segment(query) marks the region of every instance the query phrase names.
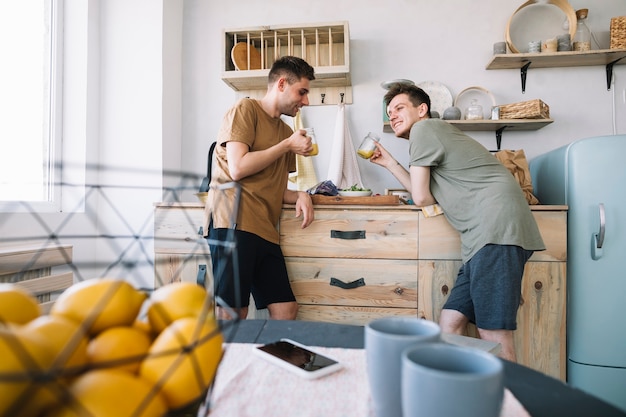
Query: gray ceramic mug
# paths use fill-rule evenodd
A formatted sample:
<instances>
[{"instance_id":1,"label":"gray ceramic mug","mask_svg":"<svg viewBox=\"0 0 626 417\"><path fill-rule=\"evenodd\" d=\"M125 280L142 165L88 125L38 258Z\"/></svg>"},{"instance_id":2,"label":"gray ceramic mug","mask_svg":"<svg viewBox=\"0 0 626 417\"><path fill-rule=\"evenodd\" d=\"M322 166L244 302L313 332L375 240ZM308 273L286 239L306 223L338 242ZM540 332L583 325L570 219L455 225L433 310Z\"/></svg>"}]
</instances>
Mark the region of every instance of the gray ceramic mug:
<instances>
[{"instance_id":1,"label":"gray ceramic mug","mask_svg":"<svg viewBox=\"0 0 626 417\"><path fill-rule=\"evenodd\" d=\"M409 346L426 343L432 343L440 341L441 329L436 323L415 317L404 317L394 316L374 320L367 324L365 331L365 345L368 377L375 415L379 417L402 417L401 378L402 352Z\"/></svg>"},{"instance_id":2,"label":"gray ceramic mug","mask_svg":"<svg viewBox=\"0 0 626 417\"><path fill-rule=\"evenodd\" d=\"M402 380L401 384L403 417L446 417L453 416L476 417L500 417L504 394L503 367L501 360L489 353L473 348L457 346L443 343L408 347L402 354Z\"/></svg>"}]
</instances>

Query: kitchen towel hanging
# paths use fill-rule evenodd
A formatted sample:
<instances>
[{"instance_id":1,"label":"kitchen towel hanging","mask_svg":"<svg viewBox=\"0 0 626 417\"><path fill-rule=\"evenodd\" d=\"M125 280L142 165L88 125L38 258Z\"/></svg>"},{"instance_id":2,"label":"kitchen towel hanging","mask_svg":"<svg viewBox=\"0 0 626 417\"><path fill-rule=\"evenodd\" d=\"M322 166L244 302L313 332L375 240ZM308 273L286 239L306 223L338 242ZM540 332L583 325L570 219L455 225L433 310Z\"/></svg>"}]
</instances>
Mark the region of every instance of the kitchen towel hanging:
<instances>
[{"instance_id":1,"label":"kitchen towel hanging","mask_svg":"<svg viewBox=\"0 0 626 417\"><path fill-rule=\"evenodd\" d=\"M296 155L296 173L291 173L289 177L290 181L295 183L298 191L304 191L312 187L318 183L315 169L312 158L300 155ZM304 128L302 121L301 111L299 111L293 119L294 123L294 131Z\"/></svg>"},{"instance_id":2,"label":"kitchen towel hanging","mask_svg":"<svg viewBox=\"0 0 626 417\"><path fill-rule=\"evenodd\" d=\"M363 187L355 151L347 122L344 103L339 103L331 153L331 157L329 163L328 180L332 181L339 189L348 188L355 184L361 187Z\"/></svg>"}]
</instances>

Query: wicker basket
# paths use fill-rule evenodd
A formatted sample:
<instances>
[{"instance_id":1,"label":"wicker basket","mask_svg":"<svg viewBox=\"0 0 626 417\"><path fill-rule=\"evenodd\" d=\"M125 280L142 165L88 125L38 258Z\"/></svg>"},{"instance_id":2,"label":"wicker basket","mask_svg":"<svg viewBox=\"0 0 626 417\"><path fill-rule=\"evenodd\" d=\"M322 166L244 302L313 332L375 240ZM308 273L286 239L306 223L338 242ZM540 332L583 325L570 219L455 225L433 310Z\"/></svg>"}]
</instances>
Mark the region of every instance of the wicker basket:
<instances>
[{"instance_id":1,"label":"wicker basket","mask_svg":"<svg viewBox=\"0 0 626 417\"><path fill-rule=\"evenodd\" d=\"M503 105L499 105L500 111L500 119L546 119L550 118L549 111L549 106L539 99Z\"/></svg>"},{"instance_id":2,"label":"wicker basket","mask_svg":"<svg viewBox=\"0 0 626 417\"><path fill-rule=\"evenodd\" d=\"M620 17L615 17L611 19L610 28L610 49L626 49L626 16L622 16Z\"/></svg>"}]
</instances>

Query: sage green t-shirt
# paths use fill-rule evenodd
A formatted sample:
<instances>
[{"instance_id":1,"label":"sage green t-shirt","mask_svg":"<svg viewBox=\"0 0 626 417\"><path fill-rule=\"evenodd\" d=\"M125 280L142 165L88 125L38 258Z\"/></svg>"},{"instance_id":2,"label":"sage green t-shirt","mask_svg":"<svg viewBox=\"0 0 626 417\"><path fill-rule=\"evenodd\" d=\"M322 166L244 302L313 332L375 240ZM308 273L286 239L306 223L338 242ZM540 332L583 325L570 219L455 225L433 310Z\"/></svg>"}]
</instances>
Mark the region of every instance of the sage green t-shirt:
<instances>
[{"instance_id":1,"label":"sage green t-shirt","mask_svg":"<svg viewBox=\"0 0 626 417\"><path fill-rule=\"evenodd\" d=\"M479 249L488 244L516 245L528 250L544 250L545 247L536 223L519 184L510 172L482 145L447 122L439 119L426 119L415 124L410 131L409 145L411 166L427 166L431 168L430 191L442 208L446 217L450 223L461 235L463 262L467 262Z\"/></svg>"},{"instance_id":2,"label":"sage green t-shirt","mask_svg":"<svg viewBox=\"0 0 626 417\"><path fill-rule=\"evenodd\" d=\"M241 192L237 220L237 229L253 233L268 241L279 244L278 223L282 209L284 192L287 188L288 174L296 169L295 154L289 152L276 160L259 172L240 180ZM252 152L264 150L291 136L294 131L281 119L272 117L265 112L258 101L253 99L240 99L224 117L217 139L216 153L211 185L233 182L228 167L226 143L230 141L244 142ZM230 227L228 222L232 210L230 205L220 203L210 191L208 202L205 208L205 231L212 209L214 227L219 228Z\"/></svg>"}]
</instances>

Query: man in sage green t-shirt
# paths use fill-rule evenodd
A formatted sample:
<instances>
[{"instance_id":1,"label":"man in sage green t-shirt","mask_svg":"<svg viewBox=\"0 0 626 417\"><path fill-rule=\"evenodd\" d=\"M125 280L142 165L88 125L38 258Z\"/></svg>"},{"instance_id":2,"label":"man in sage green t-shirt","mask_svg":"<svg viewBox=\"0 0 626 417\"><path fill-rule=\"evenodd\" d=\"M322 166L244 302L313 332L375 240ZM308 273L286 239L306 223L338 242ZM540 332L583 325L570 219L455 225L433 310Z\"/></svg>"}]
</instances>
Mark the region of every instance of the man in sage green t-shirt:
<instances>
[{"instance_id":1,"label":"man in sage green t-shirt","mask_svg":"<svg viewBox=\"0 0 626 417\"><path fill-rule=\"evenodd\" d=\"M476 323L481 338L500 343L502 347L500 357L516 361L513 337L521 294L521 283L525 264L534 251L545 250L544 244L521 187L511 173L483 146L446 121L430 118L430 98L423 90L414 85L394 84L385 96L390 124L396 136L409 140L410 163L408 171L398 163L380 143L370 161L388 169L411 194L414 204L423 208L425 214L443 213L451 225L461 234L462 264L456 282L442 310L439 322L443 332L462 334L468 322Z\"/></svg>"}]
</instances>

